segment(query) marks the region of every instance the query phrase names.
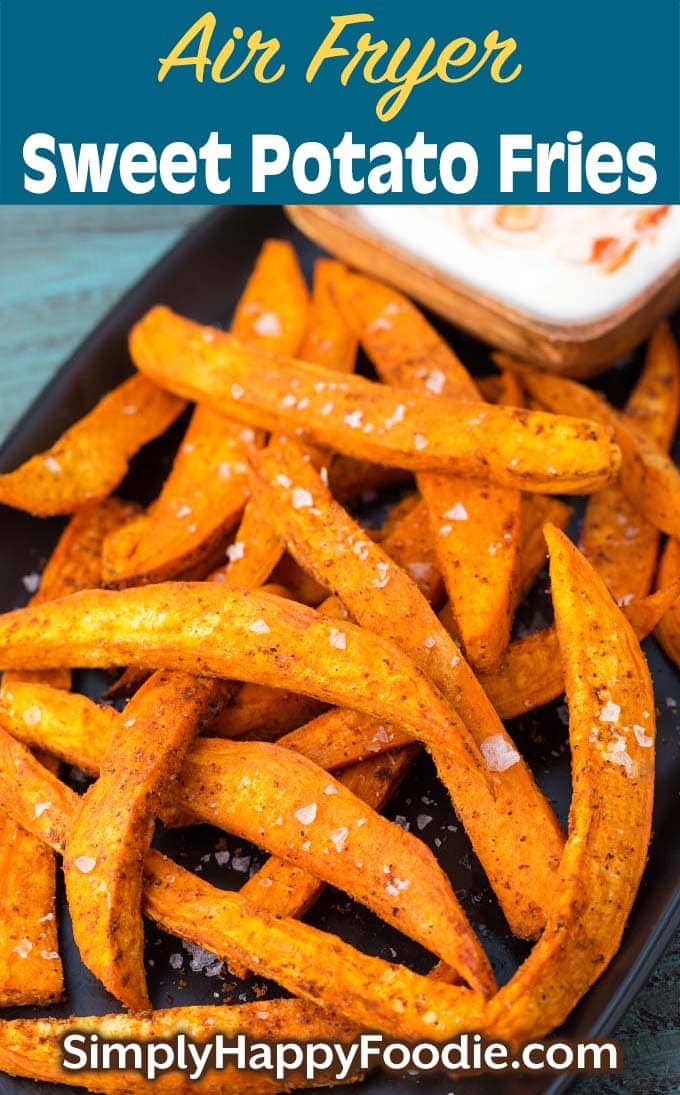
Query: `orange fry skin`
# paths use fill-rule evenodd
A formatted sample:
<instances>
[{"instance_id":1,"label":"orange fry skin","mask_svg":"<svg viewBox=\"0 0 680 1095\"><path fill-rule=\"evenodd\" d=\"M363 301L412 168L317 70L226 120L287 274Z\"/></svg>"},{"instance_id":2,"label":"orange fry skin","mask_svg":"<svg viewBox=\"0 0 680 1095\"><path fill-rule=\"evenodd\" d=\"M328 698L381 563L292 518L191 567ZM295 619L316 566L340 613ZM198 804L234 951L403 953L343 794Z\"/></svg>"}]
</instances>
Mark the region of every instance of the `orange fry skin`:
<instances>
[{"instance_id":1,"label":"orange fry skin","mask_svg":"<svg viewBox=\"0 0 680 1095\"><path fill-rule=\"evenodd\" d=\"M324 367L261 351L215 329L203 327L158 306L133 328L129 343L134 362L141 371L169 387L250 425L274 431L303 429L307 440L349 455L388 465L469 475L506 486L547 493L586 492L604 487L618 470L619 455L609 430L590 420L528 412L522 409L431 398L373 383L353 374L341 377ZM419 438L428 438L424 449Z\"/></svg>"},{"instance_id":2,"label":"orange fry skin","mask_svg":"<svg viewBox=\"0 0 680 1095\"><path fill-rule=\"evenodd\" d=\"M42 573L38 590L31 598L30 604L38 604L57 599L79 590L99 587L102 582L102 548L105 540L110 532L124 525L136 513L136 505L112 497L97 503L86 505L72 517L61 536ZM71 685L70 668L63 668L38 677L32 677L68 690ZM26 679L20 675L8 673L3 676L2 689L11 688L18 679Z\"/></svg>"},{"instance_id":3,"label":"orange fry skin","mask_svg":"<svg viewBox=\"0 0 680 1095\"><path fill-rule=\"evenodd\" d=\"M433 855L422 842L376 814L338 782L300 755L267 743L245 743L198 740L185 761L177 801L206 821L260 844L265 841L270 851L351 894L388 922L438 955L475 989L489 995L495 985L489 964Z\"/></svg>"},{"instance_id":4,"label":"orange fry skin","mask_svg":"<svg viewBox=\"0 0 680 1095\"><path fill-rule=\"evenodd\" d=\"M645 597L651 589L659 550L660 534L655 526L643 518L619 487L613 486L592 496L587 504L580 540L580 548L604 580L616 601ZM625 415L663 452L668 453L677 425L680 396L680 364L677 347L667 324L662 324L650 340L642 373L626 404Z\"/></svg>"},{"instance_id":5,"label":"orange fry skin","mask_svg":"<svg viewBox=\"0 0 680 1095\"><path fill-rule=\"evenodd\" d=\"M140 375L134 375L107 394L91 411L67 430L50 449L31 458L14 471L0 475L0 503L24 510L36 516L52 516L72 513L84 505L103 499L117 487L125 476L130 458L146 443L162 434L181 413L185 402Z\"/></svg>"},{"instance_id":6,"label":"orange fry skin","mask_svg":"<svg viewBox=\"0 0 680 1095\"><path fill-rule=\"evenodd\" d=\"M480 674L480 683L502 719L514 718L560 697L564 692L564 674L557 633L554 628L547 628L514 641L507 649L500 667L491 674ZM655 593L623 606L623 610L640 639L644 638L666 617L680 594L680 584L675 580Z\"/></svg>"},{"instance_id":7,"label":"orange fry skin","mask_svg":"<svg viewBox=\"0 0 680 1095\"><path fill-rule=\"evenodd\" d=\"M59 958L55 892L56 864L53 852L7 815L0 818L0 929L0 1004L43 1004L59 998L63 992L62 966ZM120 524L134 508L113 498L83 507L68 523L43 571L39 588L30 603L38 604L82 588L99 585L101 578L101 545L108 530ZM9 673L3 676L1 695L4 701L15 687L25 687L26 677L30 690L40 681L68 691L71 680L70 668L31 674ZM32 700L26 708L29 720L39 711Z\"/></svg>"},{"instance_id":8,"label":"orange fry skin","mask_svg":"<svg viewBox=\"0 0 680 1095\"><path fill-rule=\"evenodd\" d=\"M268 976L293 993L346 1016L363 1029L377 1029L411 1040L436 1037L445 1038L479 1026L483 997L463 987L441 984L403 968L362 954L339 939L295 920L270 917L241 898L240 894L218 890L152 849L145 858L145 912L168 931L224 957L232 957ZM56 850L63 850L78 803L77 795L42 768L26 748L0 730L0 806ZM36 817L34 803L51 800L51 809Z\"/></svg>"},{"instance_id":9,"label":"orange fry skin","mask_svg":"<svg viewBox=\"0 0 680 1095\"><path fill-rule=\"evenodd\" d=\"M346 646L337 645L338 621L299 604L266 594L231 591L215 583L172 583L116 591L87 591L44 605L22 609L0 616L0 664L10 668L51 668L65 657L84 667L107 667L111 662L188 671L201 675L243 680L303 692L324 702L360 710L366 714L398 722L437 754L462 781L487 787L487 776L458 731L459 723L449 707L398 646L347 621L341 624Z\"/></svg>"},{"instance_id":10,"label":"orange fry skin","mask_svg":"<svg viewBox=\"0 0 680 1095\"><path fill-rule=\"evenodd\" d=\"M680 667L680 606L679 599L672 604L656 625L655 636L668 656L676 665ZM662 590L670 585L675 584L680 578L680 543L674 539L668 539L662 554L656 581L658 590Z\"/></svg>"},{"instance_id":11,"label":"orange fry skin","mask_svg":"<svg viewBox=\"0 0 680 1095\"><path fill-rule=\"evenodd\" d=\"M300 917L315 903L324 888L324 883L308 871L273 855L244 884L240 891L242 897L261 907L270 915ZM415 745L360 762L346 769L339 779L354 795L378 812L396 790L411 766L419 750ZM248 971L233 962L229 964L234 975L245 977Z\"/></svg>"},{"instance_id":12,"label":"orange fry skin","mask_svg":"<svg viewBox=\"0 0 680 1095\"><path fill-rule=\"evenodd\" d=\"M228 535L238 521L248 498L247 461L253 449L263 443L262 435L236 422L229 422L208 407L195 408L191 421L159 497L136 528L121 531L106 548L109 564L108 584L118 588L143 582L155 582L178 576L203 577L223 559ZM293 354L298 348L307 324L308 293L294 249L286 240L266 240L233 316L232 332L245 342L255 341L265 349Z\"/></svg>"},{"instance_id":13,"label":"orange fry skin","mask_svg":"<svg viewBox=\"0 0 680 1095\"><path fill-rule=\"evenodd\" d=\"M497 486L483 485L461 478L421 472L417 482L429 510L435 547L466 656L473 666L489 669L496 664L509 640L517 585L520 538L520 494ZM462 400L480 401L479 389L455 354L415 306L397 291L364 276L349 275L339 286L339 296L359 335L363 347L385 383L412 390Z\"/></svg>"},{"instance_id":14,"label":"orange fry skin","mask_svg":"<svg viewBox=\"0 0 680 1095\"><path fill-rule=\"evenodd\" d=\"M357 341L336 305L333 288L345 274L344 265L331 260L319 259L315 265L314 284L307 331L300 350L301 358L324 366L337 372L352 372L356 363ZM266 582L283 554L284 547L272 524L255 499L251 498L246 507L234 544L229 550L229 562L224 572L224 579L230 587L244 589L255 588Z\"/></svg>"},{"instance_id":15,"label":"orange fry skin","mask_svg":"<svg viewBox=\"0 0 680 1095\"><path fill-rule=\"evenodd\" d=\"M63 1019L16 1020L0 1022L0 1070L11 1075L58 1084L67 1083L90 1091L118 1095L149 1095L163 1089L164 1095L251 1095L274 1095L281 1090L281 1084L262 1074L235 1071L230 1065L222 1071L207 1070L199 1080L189 1081L184 1073L177 1071L163 1072L161 1080L149 1081L139 1072L90 1070L66 1072L63 1067L63 1041L71 1032L95 1034L102 1040L127 1043L171 1041L182 1031L199 1046L221 1033L228 1042L241 1032L254 1040L269 1042L312 1039L351 1042L355 1034L350 1024L304 1001L289 999L276 999L242 1005L224 1006L194 1006L160 1010L135 1015L121 1014ZM294 1071L289 1079L295 1088L315 1086Z\"/></svg>"},{"instance_id":16,"label":"orange fry skin","mask_svg":"<svg viewBox=\"0 0 680 1095\"><path fill-rule=\"evenodd\" d=\"M599 577L565 535L548 527L546 533L550 552L552 589L569 706L573 788L568 838L560 865L548 922L539 942L513 977L488 1004L482 1030L489 1036L519 1045L558 1027L608 964L618 949L646 860L650 835L654 786L654 698L648 669L636 636Z\"/></svg>"},{"instance_id":17,"label":"orange fry skin","mask_svg":"<svg viewBox=\"0 0 680 1095\"><path fill-rule=\"evenodd\" d=\"M333 587L356 621L384 635L404 649L462 717L456 730L470 752L476 748L485 753L492 789L466 778L461 782L435 744L430 746L437 768L515 933L531 937L539 932L544 913L541 908L561 852L563 838L555 816L460 653L408 574L392 563L382 547L367 539L364 532L335 501L310 463L293 443L280 439L258 454L253 490L266 504L297 561ZM530 818L536 833L529 842L526 830Z\"/></svg>"},{"instance_id":18,"label":"orange fry skin","mask_svg":"<svg viewBox=\"0 0 680 1095\"><path fill-rule=\"evenodd\" d=\"M503 354L498 354L496 358L519 372L526 389L542 406L557 414L569 408L571 413L577 412L613 429L621 455L619 482L621 489L637 511L658 529L670 535L680 535L680 471L669 458L643 431L634 418L618 412L598 393L574 381L551 374L539 372Z\"/></svg>"},{"instance_id":19,"label":"orange fry skin","mask_svg":"<svg viewBox=\"0 0 680 1095\"><path fill-rule=\"evenodd\" d=\"M150 846L154 823L163 800L169 797L188 747L207 708L213 702L215 687L214 681L165 672L156 674L139 690L126 709L123 719L124 733L116 735L101 764L99 779L85 792L70 832L64 855L64 875L75 940L84 963L116 997L133 1010L149 1008L144 965L144 932L141 912L142 858Z\"/></svg>"},{"instance_id":20,"label":"orange fry skin","mask_svg":"<svg viewBox=\"0 0 680 1095\"><path fill-rule=\"evenodd\" d=\"M56 880L55 853L4 812L0 816L0 1007L20 1005L45 1005L61 998L64 990L62 967L58 951L55 890Z\"/></svg>"},{"instance_id":21,"label":"orange fry skin","mask_svg":"<svg viewBox=\"0 0 680 1095\"><path fill-rule=\"evenodd\" d=\"M424 854L433 876L429 904L436 911L438 901L445 910L453 898L428 850L409 835L404 842L399 829L368 811L307 760L281 757L281 751L264 745L227 743L206 739L194 745L192 758L187 758L173 798L193 815L258 842L265 837L268 848L286 860L273 860L245 886L245 895L274 915L298 915L319 895L323 879L337 883L352 860L352 892L408 934L412 930L425 946L436 935L453 933L452 954L463 938L463 956L471 946L474 958L469 967L486 993L493 987L493 979L483 955L455 903L448 911L452 925L426 926L427 889L421 889L414 925L409 919L409 900L401 896L424 875L416 857ZM44 688L40 693L42 718L33 728L22 728L22 708L0 721L26 738L46 743L62 756L96 774L99 756L139 752L137 734L143 736L163 722L163 702L170 706L179 698L191 705L186 717L195 724L202 698L191 681L184 685L178 674L174 697L165 700L162 679L156 687L145 686L121 716L86 701L73 705L73 715L89 707L89 718L69 717L52 690ZM371 758L343 772L341 782L373 810L380 807L403 776L413 757L413 746L392 757ZM102 889L100 858L111 860L115 854L115 840L95 849L96 817L90 817L90 830L95 837L84 835L82 848L77 846L78 816L72 829L66 855L67 867L79 882L71 862L82 855L98 860L86 876L83 898L91 897L89 888ZM110 990L129 996L131 976L122 977L122 963L112 971L101 967L106 944L96 942L104 929L96 922L90 926L93 942L84 936L83 961L98 974ZM294 811L298 800L308 807L313 802L316 812L300 859L295 852L302 824ZM95 898L74 910L74 922L84 916L102 916ZM128 881L109 869L113 877L104 889L105 896L114 886L130 888ZM121 893L114 910L135 908L129 892ZM107 760L103 762L103 774L88 794L107 784ZM322 821L323 806L330 812L326 824ZM392 870L405 876L392 883ZM276 763L285 767L277 779ZM382 861L392 856L395 866ZM124 727L134 717L135 727ZM85 819L86 801L79 818ZM378 847L383 858L375 862ZM211 682L202 681L206 692ZM120 790L115 798L125 801Z\"/></svg>"}]
</instances>

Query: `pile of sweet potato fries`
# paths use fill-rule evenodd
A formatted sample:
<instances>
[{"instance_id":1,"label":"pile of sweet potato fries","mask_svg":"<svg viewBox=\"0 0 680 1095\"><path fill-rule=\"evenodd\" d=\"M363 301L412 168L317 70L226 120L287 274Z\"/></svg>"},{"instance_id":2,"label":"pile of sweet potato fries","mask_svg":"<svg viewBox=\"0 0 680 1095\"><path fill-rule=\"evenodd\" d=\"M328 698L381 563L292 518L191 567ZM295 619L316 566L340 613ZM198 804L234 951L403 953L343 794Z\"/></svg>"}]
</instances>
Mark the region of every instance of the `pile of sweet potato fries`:
<instances>
[{"instance_id":1,"label":"pile of sweet potato fries","mask_svg":"<svg viewBox=\"0 0 680 1095\"><path fill-rule=\"evenodd\" d=\"M623 411L614 409L595 390L497 354L498 372L476 380L424 316L402 295L329 259L317 260L311 296L291 245L271 239L264 246L226 334L156 306L131 330L130 351L136 372L50 447L0 479L0 502L38 516L71 515L29 606L0 616L0 1005L47 1005L65 994L54 900L59 859L81 961L129 1011L108 1017L0 1021L0 1071L109 1092L147 1091L138 1075L61 1071L61 1039L72 1028L111 1038L168 1038L181 1029L200 1039L239 1031L259 1038L351 1041L363 1029L412 1041L443 1041L472 1030L517 1046L557 1028L617 952L647 857L654 786L655 697L639 640L654 631L670 658L680 662L680 474L668 455L679 415L680 363L670 329L661 326L649 343L642 371ZM428 751L514 936L536 942L526 960L502 989L446 875L425 843L379 813L422 748ZM150 1011L143 954L143 917L226 961L239 975L253 969L292 996L257 1004ZM205 821L265 849L272 857L236 892L217 889L151 847L157 819L170 828ZM503 722L567 693L573 792L566 835ZM428 976L366 954L300 919L328 883L337 887L429 951L438 963ZM115 497L133 455L178 418L188 400L197 404L162 491L146 510ZM555 625L511 642L513 617L549 554ZM121 711L72 691L71 670L86 667L125 669L117 690L131 697ZM270 1080L229 1070L188 1086L180 1074L163 1076L163 1092L266 1092L280 1089ZM397 483L409 484L377 534L362 527L345 507L359 496ZM572 513L562 495L589 495L578 548L564 534ZM95 778L82 796L59 777L64 761ZM376 371L373 381L354 372L359 346Z\"/></svg>"}]
</instances>

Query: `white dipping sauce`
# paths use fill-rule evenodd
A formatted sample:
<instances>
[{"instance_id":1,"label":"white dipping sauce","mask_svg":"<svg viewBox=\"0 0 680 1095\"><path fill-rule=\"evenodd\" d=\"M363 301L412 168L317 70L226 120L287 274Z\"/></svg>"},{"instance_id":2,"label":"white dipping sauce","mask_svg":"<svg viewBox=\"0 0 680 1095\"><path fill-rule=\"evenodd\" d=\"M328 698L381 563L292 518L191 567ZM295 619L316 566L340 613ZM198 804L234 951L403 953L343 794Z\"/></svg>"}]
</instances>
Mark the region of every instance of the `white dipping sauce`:
<instances>
[{"instance_id":1,"label":"white dipping sauce","mask_svg":"<svg viewBox=\"0 0 680 1095\"><path fill-rule=\"evenodd\" d=\"M359 206L362 217L378 234L472 287L536 317L549 322L579 324L602 318L634 298L680 259L680 206L382 206Z\"/></svg>"}]
</instances>

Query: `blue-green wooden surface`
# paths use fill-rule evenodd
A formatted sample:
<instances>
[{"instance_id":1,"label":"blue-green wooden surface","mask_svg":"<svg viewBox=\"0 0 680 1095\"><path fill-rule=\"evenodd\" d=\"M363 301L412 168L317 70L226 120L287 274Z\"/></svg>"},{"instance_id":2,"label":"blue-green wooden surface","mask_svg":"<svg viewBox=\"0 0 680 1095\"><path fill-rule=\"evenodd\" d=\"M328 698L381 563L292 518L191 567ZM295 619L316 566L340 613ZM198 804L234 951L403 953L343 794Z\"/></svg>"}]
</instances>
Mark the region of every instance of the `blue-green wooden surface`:
<instances>
[{"instance_id":1,"label":"blue-green wooden surface","mask_svg":"<svg viewBox=\"0 0 680 1095\"><path fill-rule=\"evenodd\" d=\"M155 208L113 207L16 209L0 208L0 439L6 433L62 361L113 302L204 210L197 208L161 207ZM580 1094L631 1092L635 1095L667 1095L680 1091L680 936L679 932L615 1033L624 1050L624 1070L617 1078L581 1081L577 1086Z\"/></svg>"}]
</instances>

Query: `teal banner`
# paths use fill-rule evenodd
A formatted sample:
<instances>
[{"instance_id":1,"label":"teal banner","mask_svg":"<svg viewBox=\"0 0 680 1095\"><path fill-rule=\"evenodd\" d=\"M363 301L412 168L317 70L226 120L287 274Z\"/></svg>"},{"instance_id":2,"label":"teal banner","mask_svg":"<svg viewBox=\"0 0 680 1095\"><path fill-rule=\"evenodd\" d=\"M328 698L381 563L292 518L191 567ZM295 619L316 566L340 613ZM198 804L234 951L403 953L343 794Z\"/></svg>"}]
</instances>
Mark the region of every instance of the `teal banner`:
<instances>
[{"instance_id":1,"label":"teal banner","mask_svg":"<svg viewBox=\"0 0 680 1095\"><path fill-rule=\"evenodd\" d=\"M197 2L193 0L102 4L4 0L0 7L0 200L4 203L206 203L334 202L675 203L680 199L680 6L673 0L659 0L653 5L572 0L568 3L418 0L363 3Z\"/></svg>"}]
</instances>

